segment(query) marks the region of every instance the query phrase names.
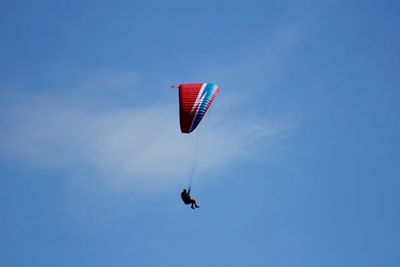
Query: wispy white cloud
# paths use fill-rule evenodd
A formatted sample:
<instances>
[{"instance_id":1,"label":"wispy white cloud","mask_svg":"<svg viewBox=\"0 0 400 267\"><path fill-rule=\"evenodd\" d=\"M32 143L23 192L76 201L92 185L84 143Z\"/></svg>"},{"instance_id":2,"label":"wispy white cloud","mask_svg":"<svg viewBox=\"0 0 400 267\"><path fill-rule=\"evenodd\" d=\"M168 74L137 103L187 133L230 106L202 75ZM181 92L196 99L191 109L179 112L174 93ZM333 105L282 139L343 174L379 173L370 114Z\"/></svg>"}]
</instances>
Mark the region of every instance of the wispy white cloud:
<instances>
[{"instance_id":1,"label":"wispy white cloud","mask_svg":"<svg viewBox=\"0 0 400 267\"><path fill-rule=\"evenodd\" d=\"M39 168L46 169L67 170L72 175L81 176L83 172L97 178L99 182L117 190L152 187L152 188L185 183L190 172L192 164L192 137L179 133L178 108L173 102L169 105L159 104L143 107L111 107L99 109L92 101L69 99L64 96L41 97L29 93L7 96L9 105L3 105L2 110L0 141L0 157L17 160L22 167L34 169ZM225 116L232 112L221 110L214 112L211 108L206 129L199 129L199 134L204 135L198 165L198 171L211 170L244 158L252 158L258 149L264 149L269 145L276 143L290 126L290 122L278 120L268 120L255 115L251 117L247 115L231 117Z\"/></svg>"}]
</instances>

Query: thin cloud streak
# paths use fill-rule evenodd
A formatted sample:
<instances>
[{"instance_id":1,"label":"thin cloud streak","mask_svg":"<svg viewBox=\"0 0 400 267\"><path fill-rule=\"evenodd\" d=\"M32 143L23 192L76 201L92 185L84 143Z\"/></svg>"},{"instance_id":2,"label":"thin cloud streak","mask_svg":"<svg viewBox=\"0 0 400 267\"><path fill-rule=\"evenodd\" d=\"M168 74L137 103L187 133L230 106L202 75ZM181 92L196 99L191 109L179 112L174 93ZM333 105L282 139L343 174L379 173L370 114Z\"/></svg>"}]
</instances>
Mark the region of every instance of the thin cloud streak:
<instances>
[{"instance_id":1,"label":"thin cloud streak","mask_svg":"<svg viewBox=\"0 0 400 267\"><path fill-rule=\"evenodd\" d=\"M31 97L27 95L18 101L11 97L8 104L1 111L3 115L0 121L3 130L0 134L0 158L16 160L22 166L29 169L62 170L66 169L73 176L82 176L82 173L89 174L108 186L117 190L130 190L160 187L185 183L192 165L191 148L192 137L179 133L178 107L174 105L159 105L137 108L112 108L99 110L90 100L86 106L81 99L80 104L54 96L41 101L39 96ZM257 116L249 117L244 116L225 117L229 112L221 111L215 112L211 109L208 115L213 118L207 123L207 129L200 129L207 137L202 146L198 166L198 172L216 169L216 167L232 163L239 159L252 158L256 155L257 151L280 141L281 136L290 131L291 123L287 121L275 120L266 120Z\"/></svg>"}]
</instances>

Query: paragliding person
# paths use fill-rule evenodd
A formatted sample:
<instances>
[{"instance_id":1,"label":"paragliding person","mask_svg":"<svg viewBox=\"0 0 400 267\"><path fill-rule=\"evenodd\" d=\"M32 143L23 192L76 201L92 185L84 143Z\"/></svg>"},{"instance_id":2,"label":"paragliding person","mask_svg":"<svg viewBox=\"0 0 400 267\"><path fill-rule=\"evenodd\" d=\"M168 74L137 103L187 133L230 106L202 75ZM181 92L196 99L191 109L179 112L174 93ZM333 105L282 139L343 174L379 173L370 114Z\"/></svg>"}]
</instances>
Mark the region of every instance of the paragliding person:
<instances>
[{"instance_id":1,"label":"paragliding person","mask_svg":"<svg viewBox=\"0 0 400 267\"><path fill-rule=\"evenodd\" d=\"M200 123L219 91L219 87L215 84L211 83L190 83L186 84L181 84L178 86L174 85L173 88L177 88L179 92L179 107L180 127L181 133L191 135L192 139L195 140L196 135L192 134ZM199 208L195 199L190 196L190 186L189 186L188 190L184 189L181 194L181 198L186 205L190 204L192 209ZM194 149L193 153L192 172L191 179L189 185L191 185L195 174L194 172L198 153L198 149ZM199 147L198 141L194 141L195 147Z\"/></svg>"},{"instance_id":2,"label":"paragliding person","mask_svg":"<svg viewBox=\"0 0 400 267\"><path fill-rule=\"evenodd\" d=\"M181 192L181 197L183 201L186 205L188 205L190 204L192 209L199 208L195 199L190 196L190 187L189 190L183 189L182 194Z\"/></svg>"}]
</instances>

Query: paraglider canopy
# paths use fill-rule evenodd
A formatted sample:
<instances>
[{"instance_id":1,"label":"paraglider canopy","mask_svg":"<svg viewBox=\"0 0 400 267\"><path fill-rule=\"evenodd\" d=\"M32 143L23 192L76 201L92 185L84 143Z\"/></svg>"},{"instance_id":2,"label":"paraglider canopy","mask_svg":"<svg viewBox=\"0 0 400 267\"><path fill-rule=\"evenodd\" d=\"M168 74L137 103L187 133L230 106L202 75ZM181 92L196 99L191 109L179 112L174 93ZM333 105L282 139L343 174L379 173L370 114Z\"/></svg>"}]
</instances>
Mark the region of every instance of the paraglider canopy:
<instances>
[{"instance_id":1,"label":"paraglider canopy","mask_svg":"<svg viewBox=\"0 0 400 267\"><path fill-rule=\"evenodd\" d=\"M189 133L196 129L215 97L219 93L219 88L217 85L210 83L194 83L192 84L182 84L178 86L179 90L179 98L180 120L180 127L182 133Z\"/></svg>"}]
</instances>

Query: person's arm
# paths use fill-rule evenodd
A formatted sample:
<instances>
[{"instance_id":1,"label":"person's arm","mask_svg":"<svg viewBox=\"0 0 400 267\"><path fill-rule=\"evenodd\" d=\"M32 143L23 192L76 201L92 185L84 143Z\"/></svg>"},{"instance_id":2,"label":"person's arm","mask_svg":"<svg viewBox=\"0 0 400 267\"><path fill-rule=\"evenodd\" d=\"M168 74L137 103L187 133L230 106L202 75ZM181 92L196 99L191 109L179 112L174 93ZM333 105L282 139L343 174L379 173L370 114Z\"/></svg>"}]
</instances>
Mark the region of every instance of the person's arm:
<instances>
[{"instance_id":1,"label":"person's arm","mask_svg":"<svg viewBox=\"0 0 400 267\"><path fill-rule=\"evenodd\" d=\"M188 190L188 194L190 194L191 188L189 186Z\"/></svg>"}]
</instances>

